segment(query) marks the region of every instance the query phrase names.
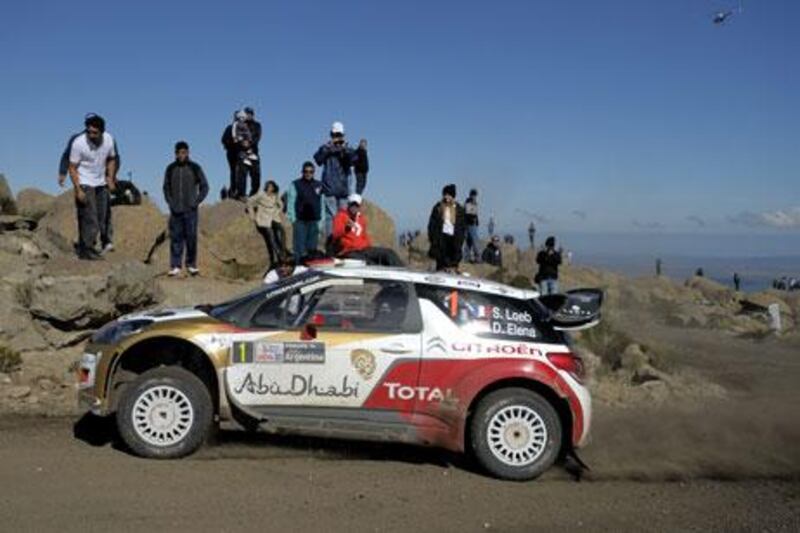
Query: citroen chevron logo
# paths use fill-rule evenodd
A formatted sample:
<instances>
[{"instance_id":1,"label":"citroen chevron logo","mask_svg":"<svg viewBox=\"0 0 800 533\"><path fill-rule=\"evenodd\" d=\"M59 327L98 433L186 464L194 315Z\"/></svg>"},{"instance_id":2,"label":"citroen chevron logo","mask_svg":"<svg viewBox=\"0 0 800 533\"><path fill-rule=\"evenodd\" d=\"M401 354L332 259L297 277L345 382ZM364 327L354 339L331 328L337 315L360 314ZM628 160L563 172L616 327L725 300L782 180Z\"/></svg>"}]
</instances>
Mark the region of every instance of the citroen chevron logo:
<instances>
[{"instance_id":1,"label":"citroen chevron logo","mask_svg":"<svg viewBox=\"0 0 800 533\"><path fill-rule=\"evenodd\" d=\"M432 352L436 350L447 353L447 345L441 337L437 336L433 337L426 342L426 352Z\"/></svg>"}]
</instances>

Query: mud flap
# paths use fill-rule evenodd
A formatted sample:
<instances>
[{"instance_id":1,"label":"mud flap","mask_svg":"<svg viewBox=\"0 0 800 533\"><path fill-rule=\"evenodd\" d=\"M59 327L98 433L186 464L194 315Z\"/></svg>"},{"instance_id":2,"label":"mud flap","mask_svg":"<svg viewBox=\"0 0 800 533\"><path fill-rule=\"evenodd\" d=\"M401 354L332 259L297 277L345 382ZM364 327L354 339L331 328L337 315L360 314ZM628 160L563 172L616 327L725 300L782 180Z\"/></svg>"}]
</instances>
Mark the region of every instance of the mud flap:
<instances>
[{"instance_id":1,"label":"mud flap","mask_svg":"<svg viewBox=\"0 0 800 533\"><path fill-rule=\"evenodd\" d=\"M563 467L574 479L577 483L581 481L585 473L591 471L590 467L579 457L574 449L571 449L564 458L564 462Z\"/></svg>"}]
</instances>

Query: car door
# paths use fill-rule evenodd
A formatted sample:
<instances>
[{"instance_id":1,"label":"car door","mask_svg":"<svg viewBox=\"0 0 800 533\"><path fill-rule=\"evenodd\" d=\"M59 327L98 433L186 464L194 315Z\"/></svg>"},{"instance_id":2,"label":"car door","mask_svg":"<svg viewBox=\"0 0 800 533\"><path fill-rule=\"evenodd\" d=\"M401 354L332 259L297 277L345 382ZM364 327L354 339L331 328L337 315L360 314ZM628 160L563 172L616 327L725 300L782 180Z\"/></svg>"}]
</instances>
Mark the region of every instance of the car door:
<instances>
[{"instance_id":1,"label":"car door","mask_svg":"<svg viewBox=\"0 0 800 533\"><path fill-rule=\"evenodd\" d=\"M229 392L234 402L273 420L280 420L282 425L313 424L346 420L358 420L385 423L399 422L398 414L411 406L406 402L393 400L399 387L417 385L421 347L421 320L413 286L403 282L354 278L330 277L300 288L281 302L269 302L253 315L252 330L281 323L284 328L276 333L265 331L262 337L248 345L232 347L233 364L229 372ZM237 364L237 357L247 362Z\"/></svg>"}]
</instances>

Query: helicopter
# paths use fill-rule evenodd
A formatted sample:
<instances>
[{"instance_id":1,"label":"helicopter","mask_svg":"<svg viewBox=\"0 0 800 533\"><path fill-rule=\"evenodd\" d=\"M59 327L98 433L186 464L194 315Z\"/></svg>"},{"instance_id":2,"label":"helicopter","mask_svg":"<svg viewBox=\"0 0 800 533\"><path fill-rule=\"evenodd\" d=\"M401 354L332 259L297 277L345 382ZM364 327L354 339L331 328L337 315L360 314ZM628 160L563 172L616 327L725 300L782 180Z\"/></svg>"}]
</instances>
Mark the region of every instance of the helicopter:
<instances>
[{"instance_id":1,"label":"helicopter","mask_svg":"<svg viewBox=\"0 0 800 533\"><path fill-rule=\"evenodd\" d=\"M737 9L731 8L714 12L712 18L712 24L719 26L726 25L732 17L736 14L741 14L743 11L743 7L742 0L739 0Z\"/></svg>"}]
</instances>

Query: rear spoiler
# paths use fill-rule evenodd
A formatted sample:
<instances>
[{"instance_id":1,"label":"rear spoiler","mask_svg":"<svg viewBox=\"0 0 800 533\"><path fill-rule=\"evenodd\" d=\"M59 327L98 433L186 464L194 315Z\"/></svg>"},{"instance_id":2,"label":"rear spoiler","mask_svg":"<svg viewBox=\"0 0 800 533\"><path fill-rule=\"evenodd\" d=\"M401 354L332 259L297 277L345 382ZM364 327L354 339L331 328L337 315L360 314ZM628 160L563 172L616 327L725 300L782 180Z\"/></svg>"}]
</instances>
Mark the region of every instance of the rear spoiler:
<instances>
[{"instance_id":1,"label":"rear spoiler","mask_svg":"<svg viewBox=\"0 0 800 533\"><path fill-rule=\"evenodd\" d=\"M557 294L542 296L537 299L549 312L549 321L554 330L575 331L592 327L599 323L601 315L600 311L603 300L603 292L599 289L582 288L568 291L564 294Z\"/></svg>"}]
</instances>

